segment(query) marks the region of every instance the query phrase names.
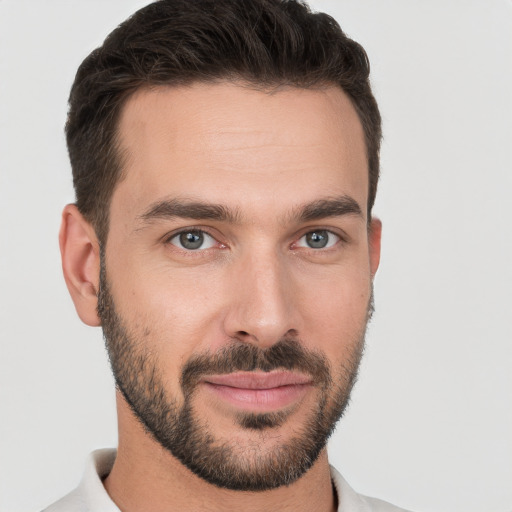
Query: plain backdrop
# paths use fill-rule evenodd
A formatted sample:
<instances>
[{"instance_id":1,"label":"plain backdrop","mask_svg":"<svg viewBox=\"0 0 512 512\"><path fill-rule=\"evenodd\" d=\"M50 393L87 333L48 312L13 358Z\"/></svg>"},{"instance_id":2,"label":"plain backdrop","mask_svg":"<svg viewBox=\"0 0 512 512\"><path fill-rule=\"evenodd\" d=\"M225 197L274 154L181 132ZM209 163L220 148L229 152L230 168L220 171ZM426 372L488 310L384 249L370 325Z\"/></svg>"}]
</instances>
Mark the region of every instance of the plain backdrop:
<instances>
[{"instance_id":1,"label":"plain backdrop","mask_svg":"<svg viewBox=\"0 0 512 512\"><path fill-rule=\"evenodd\" d=\"M385 135L382 153L382 178L375 212L384 222L382 263L376 281L376 313L370 328L366 356L351 405L330 443L330 460L359 492L380 497L417 512L510 512L512 508L512 218L512 2L508 0L314 0L313 6L331 13L349 35L363 44L371 58L373 87L382 111ZM78 484L86 456L94 448L116 445L114 391L100 330L84 327L76 316L61 275L57 238L62 206L74 200L63 132L69 90L78 64L114 27L148 0L0 0L0 511L5 512L38 511Z\"/></svg>"}]
</instances>

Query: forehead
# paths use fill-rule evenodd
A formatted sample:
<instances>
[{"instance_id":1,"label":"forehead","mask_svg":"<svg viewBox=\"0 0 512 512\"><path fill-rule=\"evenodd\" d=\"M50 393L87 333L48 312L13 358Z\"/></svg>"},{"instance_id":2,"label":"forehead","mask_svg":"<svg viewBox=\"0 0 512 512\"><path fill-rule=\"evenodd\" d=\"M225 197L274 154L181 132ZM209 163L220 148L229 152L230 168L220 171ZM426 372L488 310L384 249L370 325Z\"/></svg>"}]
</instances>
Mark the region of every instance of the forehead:
<instances>
[{"instance_id":1,"label":"forehead","mask_svg":"<svg viewBox=\"0 0 512 512\"><path fill-rule=\"evenodd\" d=\"M283 88L272 92L256 90L239 84L218 83L214 84L195 84L184 87L161 87L140 90L128 100L122 112L119 125L120 144L125 154L124 177L114 192L113 203L117 201L132 209L145 208L149 202L165 196L195 198L217 202L252 200L275 202L276 197L295 195L295 199L307 201L319 196L355 194L363 212L366 204L368 183L366 153L361 123L350 101L340 88L335 86L316 89Z\"/></svg>"}]
</instances>

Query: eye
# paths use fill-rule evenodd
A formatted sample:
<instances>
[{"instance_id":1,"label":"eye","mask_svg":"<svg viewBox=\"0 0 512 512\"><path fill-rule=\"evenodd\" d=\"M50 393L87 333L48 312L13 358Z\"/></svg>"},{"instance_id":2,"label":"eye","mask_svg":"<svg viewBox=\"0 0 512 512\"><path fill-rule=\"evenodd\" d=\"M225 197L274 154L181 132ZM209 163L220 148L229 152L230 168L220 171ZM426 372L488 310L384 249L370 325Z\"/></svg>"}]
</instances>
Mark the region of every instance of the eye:
<instances>
[{"instance_id":1,"label":"eye","mask_svg":"<svg viewBox=\"0 0 512 512\"><path fill-rule=\"evenodd\" d=\"M301 237L297 243L297 247L305 247L315 249L322 249L329 248L333 246L340 240L339 236L327 230L316 230L307 233Z\"/></svg>"},{"instance_id":2,"label":"eye","mask_svg":"<svg viewBox=\"0 0 512 512\"><path fill-rule=\"evenodd\" d=\"M169 239L169 243L177 247L188 251L203 250L211 248L217 244L216 240L205 232L200 230L188 230L178 233Z\"/></svg>"}]
</instances>

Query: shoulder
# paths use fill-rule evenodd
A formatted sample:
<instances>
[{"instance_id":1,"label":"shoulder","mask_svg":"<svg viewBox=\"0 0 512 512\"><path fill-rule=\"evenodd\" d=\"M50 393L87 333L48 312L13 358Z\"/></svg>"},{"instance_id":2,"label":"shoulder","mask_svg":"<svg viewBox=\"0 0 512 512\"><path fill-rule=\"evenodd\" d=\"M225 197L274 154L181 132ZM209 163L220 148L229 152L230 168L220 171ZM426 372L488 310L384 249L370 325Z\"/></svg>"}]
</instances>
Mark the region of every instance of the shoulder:
<instances>
[{"instance_id":1,"label":"shoulder","mask_svg":"<svg viewBox=\"0 0 512 512\"><path fill-rule=\"evenodd\" d=\"M86 501L85 501L80 488L77 488L56 502L46 508L41 512L89 512L89 510Z\"/></svg>"},{"instance_id":2,"label":"shoulder","mask_svg":"<svg viewBox=\"0 0 512 512\"><path fill-rule=\"evenodd\" d=\"M338 495L338 512L408 512L406 510L379 499L366 496L359 494L351 487L337 470L331 466L331 477Z\"/></svg>"},{"instance_id":3,"label":"shoulder","mask_svg":"<svg viewBox=\"0 0 512 512\"><path fill-rule=\"evenodd\" d=\"M83 478L77 488L59 500L43 510L43 512L119 512L119 510L109 497L102 483L102 479L107 476L111 469L116 456L116 450L110 449L96 450L89 456Z\"/></svg>"}]
</instances>

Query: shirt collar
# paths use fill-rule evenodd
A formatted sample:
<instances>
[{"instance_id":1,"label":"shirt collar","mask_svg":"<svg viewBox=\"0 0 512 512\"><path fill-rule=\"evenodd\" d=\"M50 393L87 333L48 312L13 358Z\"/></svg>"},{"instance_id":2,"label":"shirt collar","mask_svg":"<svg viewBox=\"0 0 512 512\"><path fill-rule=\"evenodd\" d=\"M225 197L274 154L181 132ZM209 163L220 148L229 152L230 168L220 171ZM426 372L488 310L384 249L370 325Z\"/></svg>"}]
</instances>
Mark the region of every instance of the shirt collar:
<instances>
[{"instance_id":1,"label":"shirt collar","mask_svg":"<svg viewBox=\"0 0 512 512\"><path fill-rule=\"evenodd\" d=\"M80 500L82 506L84 511L105 512L120 512L119 508L113 502L103 486L103 480L110 472L113 466L117 453L115 449L102 449L92 452L89 456L84 474L79 486L70 496ZM338 512L370 512L374 510L367 498L360 495L355 492L336 469L331 466L331 477L338 496Z\"/></svg>"}]
</instances>

